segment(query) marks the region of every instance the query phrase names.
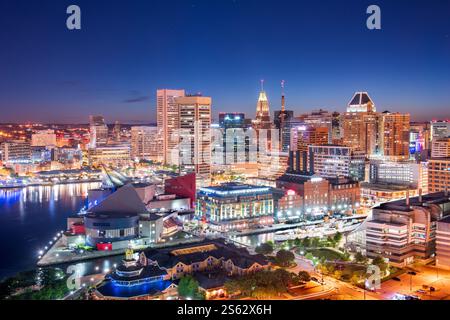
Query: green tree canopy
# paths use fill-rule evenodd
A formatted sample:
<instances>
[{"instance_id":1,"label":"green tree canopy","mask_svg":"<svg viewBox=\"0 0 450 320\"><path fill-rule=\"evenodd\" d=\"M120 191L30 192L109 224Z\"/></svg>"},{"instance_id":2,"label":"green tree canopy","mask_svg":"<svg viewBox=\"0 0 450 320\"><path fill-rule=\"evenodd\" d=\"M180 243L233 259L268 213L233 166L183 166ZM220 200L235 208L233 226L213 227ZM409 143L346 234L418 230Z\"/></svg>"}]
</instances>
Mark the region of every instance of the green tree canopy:
<instances>
[{"instance_id":1,"label":"green tree canopy","mask_svg":"<svg viewBox=\"0 0 450 320\"><path fill-rule=\"evenodd\" d=\"M277 252L276 257L277 262L282 266L289 266L290 264L295 258L294 254L292 252L282 249Z\"/></svg>"},{"instance_id":2,"label":"green tree canopy","mask_svg":"<svg viewBox=\"0 0 450 320\"><path fill-rule=\"evenodd\" d=\"M197 280L188 274L187 276L182 277L178 285L178 294L183 297L188 298L196 299L198 300L203 298L203 296L199 289L199 285Z\"/></svg>"}]
</instances>

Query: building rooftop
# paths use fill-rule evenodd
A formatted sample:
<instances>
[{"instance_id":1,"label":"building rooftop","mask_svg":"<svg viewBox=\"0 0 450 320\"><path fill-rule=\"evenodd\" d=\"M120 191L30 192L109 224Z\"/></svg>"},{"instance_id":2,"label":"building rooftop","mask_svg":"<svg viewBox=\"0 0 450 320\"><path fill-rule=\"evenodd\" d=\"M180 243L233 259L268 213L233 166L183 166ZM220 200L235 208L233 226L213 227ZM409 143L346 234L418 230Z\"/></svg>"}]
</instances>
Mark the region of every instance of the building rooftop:
<instances>
[{"instance_id":1,"label":"building rooftop","mask_svg":"<svg viewBox=\"0 0 450 320\"><path fill-rule=\"evenodd\" d=\"M208 194L212 194L216 196L228 196L239 195L259 193L269 193L272 189L269 187L253 185L238 183L225 183L219 186L212 186L208 187L200 188L200 193Z\"/></svg>"},{"instance_id":2,"label":"building rooftop","mask_svg":"<svg viewBox=\"0 0 450 320\"><path fill-rule=\"evenodd\" d=\"M158 249L151 249L144 252L147 258L158 262L159 266L165 268L171 268L180 262L187 265L205 260L211 256L220 259L227 260L231 259L234 265L243 268L247 268L256 263L262 265L266 265L270 262L262 255L252 255L244 248L240 248L221 239L217 239L213 240L204 240L200 242L193 243L177 246Z\"/></svg>"},{"instance_id":3,"label":"building rooftop","mask_svg":"<svg viewBox=\"0 0 450 320\"><path fill-rule=\"evenodd\" d=\"M88 210L90 214L115 214L128 215L133 214L146 213L147 210L141 199L132 185L128 184L120 188L115 192L110 195L97 205Z\"/></svg>"},{"instance_id":4,"label":"building rooftop","mask_svg":"<svg viewBox=\"0 0 450 320\"><path fill-rule=\"evenodd\" d=\"M403 211L407 212L412 211L411 206L421 206L424 204L437 204L435 205L444 204L450 204L450 196L444 192L433 193L427 194L422 196L422 202L419 201L419 196L411 197L409 201L409 207L406 203L406 199L402 199L384 203L372 209L391 210Z\"/></svg>"}]
</instances>

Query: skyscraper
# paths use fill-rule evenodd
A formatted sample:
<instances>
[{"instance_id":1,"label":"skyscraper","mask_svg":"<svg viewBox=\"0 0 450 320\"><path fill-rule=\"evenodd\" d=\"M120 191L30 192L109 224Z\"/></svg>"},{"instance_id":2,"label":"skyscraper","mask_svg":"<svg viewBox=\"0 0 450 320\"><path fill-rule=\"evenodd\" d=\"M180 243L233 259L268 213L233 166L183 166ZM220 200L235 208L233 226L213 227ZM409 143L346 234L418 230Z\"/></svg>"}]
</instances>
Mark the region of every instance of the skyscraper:
<instances>
[{"instance_id":1,"label":"skyscraper","mask_svg":"<svg viewBox=\"0 0 450 320\"><path fill-rule=\"evenodd\" d=\"M256 110L256 117L254 123L255 130L256 129L270 129L272 128L272 124L270 118L269 102L265 91L263 85L264 81L262 79L261 81L261 91L260 91L257 103Z\"/></svg>"},{"instance_id":2,"label":"skyscraper","mask_svg":"<svg viewBox=\"0 0 450 320\"><path fill-rule=\"evenodd\" d=\"M385 157L398 157L409 158L409 142L410 120L410 114L392 113L386 111L381 114L379 124L380 124L379 135L379 142L380 150Z\"/></svg>"},{"instance_id":3,"label":"skyscraper","mask_svg":"<svg viewBox=\"0 0 450 320\"><path fill-rule=\"evenodd\" d=\"M348 146L356 150L364 151L368 155L376 154L378 150L377 142L379 125L379 114L375 112L375 106L369 96L366 92L356 92L350 101L347 108L347 112L343 114L342 118L343 138L343 143Z\"/></svg>"},{"instance_id":4,"label":"skyscraper","mask_svg":"<svg viewBox=\"0 0 450 320\"><path fill-rule=\"evenodd\" d=\"M108 141L108 128L103 117L104 116L96 115L90 115L90 148L95 148L98 146L106 145Z\"/></svg>"},{"instance_id":5,"label":"skyscraper","mask_svg":"<svg viewBox=\"0 0 450 320\"><path fill-rule=\"evenodd\" d=\"M192 172L196 172L197 186L201 187L210 184L211 172L211 98L200 96L186 96L176 98L175 101L179 110L179 126L180 132L179 155L179 163L181 171Z\"/></svg>"},{"instance_id":6,"label":"skyscraper","mask_svg":"<svg viewBox=\"0 0 450 320\"><path fill-rule=\"evenodd\" d=\"M180 117L178 107L175 101L176 98L185 96L185 90L158 89L157 92L157 125L158 131L161 136L161 142L160 156L163 160L165 164L178 165L178 159L172 159L173 152L172 151L177 149L179 141L178 131L180 126Z\"/></svg>"}]
</instances>

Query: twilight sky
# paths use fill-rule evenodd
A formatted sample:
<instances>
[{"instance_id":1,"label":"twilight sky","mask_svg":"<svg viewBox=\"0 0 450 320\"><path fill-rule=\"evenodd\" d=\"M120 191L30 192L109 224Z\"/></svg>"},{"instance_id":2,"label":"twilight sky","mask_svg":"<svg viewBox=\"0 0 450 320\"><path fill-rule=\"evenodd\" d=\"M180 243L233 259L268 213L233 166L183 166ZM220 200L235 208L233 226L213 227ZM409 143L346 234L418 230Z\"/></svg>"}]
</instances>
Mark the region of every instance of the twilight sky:
<instances>
[{"instance_id":1,"label":"twilight sky","mask_svg":"<svg viewBox=\"0 0 450 320\"><path fill-rule=\"evenodd\" d=\"M264 79L271 110L280 109L280 80L285 79L287 106L298 114L319 108L343 112L354 91L368 91L379 110L410 112L413 120L429 120L433 118L450 118L450 0L413 1L409 0L382 1L378 0L309 0L140 0L0 0L0 122L32 121L66 123L87 122L89 114L103 114L107 122L118 120L127 123L151 122L155 120L155 94L157 88L184 88L191 93L200 92L213 98L214 116L219 111L245 111L250 117L254 116L260 78ZM69 31L66 27L66 7L71 4L80 5L82 14L82 31ZM381 6L382 30L369 31L366 27L366 9L371 3Z\"/></svg>"}]
</instances>

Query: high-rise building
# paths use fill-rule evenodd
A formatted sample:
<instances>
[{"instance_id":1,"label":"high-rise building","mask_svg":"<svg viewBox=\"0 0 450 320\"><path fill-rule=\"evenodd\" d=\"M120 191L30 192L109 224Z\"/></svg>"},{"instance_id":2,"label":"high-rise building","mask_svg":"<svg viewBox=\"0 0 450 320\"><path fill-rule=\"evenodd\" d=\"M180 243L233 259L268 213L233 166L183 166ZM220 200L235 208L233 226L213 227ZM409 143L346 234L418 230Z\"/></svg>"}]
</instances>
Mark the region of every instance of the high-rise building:
<instances>
[{"instance_id":1,"label":"high-rise building","mask_svg":"<svg viewBox=\"0 0 450 320\"><path fill-rule=\"evenodd\" d=\"M265 90L264 92L263 83L263 79L261 82L261 91L260 91L257 103L256 110L256 117L254 121L254 125L255 129L259 130L260 129L272 129L273 127L270 118L270 111L269 102Z\"/></svg>"},{"instance_id":2,"label":"high-rise building","mask_svg":"<svg viewBox=\"0 0 450 320\"><path fill-rule=\"evenodd\" d=\"M349 103L347 108L347 112L351 113L358 112L356 113L363 112L363 113L370 112L376 112L376 109L374 104L367 92L356 92L353 97Z\"/></svg>"},{"instance_id":3,"label":"high-rise building","mask_svg":"<svg viewBox=\"0 0 450 320\"><path fill-rule=\"evenodd\" d=\"M56 135L54 131L55 130L41 130L32 134L31 139L31 146L56 146Z\"/></svg>"},{"instance_id":4,"label":"high-rise building","mask_svg":"<svg viewBox=\"0 0 450 320\"><path fill-rule=\"evenodd\" d=\"M250 139L247 132L248 126L245 121L245 113L219 113L219 128L214 128L220 136L218 140L220 144L215 149L216 155L214 159L214 163L227 165L236 164L242 164L249 161Z\"/></svg>"},{"instance_id":5,"label":"high-rise building","mask_svg":"<svg viewBox=\"0 0 450 320\"><path fill-rule=\"evenodd\" d=\"M434 120L432 121L431 122L431 135L430 139L431 141L435 139L436 138L444 138L450 136L450 121L448 120Z\"/></svg>"},{"instance_id":6,"label":"high-rise building","mask_svg":"<svg viewBox=\"0 0 450 320\"><path fill-rule=\"evenodd\" d=\"M197 186L204 186L210 184L211 176L211 97L195 96L176 97L175 101L179 110L179 131L180 135L179 154L179 163L182 171L191 172L196 172Z\"/></svg>"},{"instance_id":7,"label":"high-rise building","mask_svg":"<svg viewBox=\"0 0 450 320\"><path fill-rule=\"evenodd\" d=\"M445 137L447 138L437 138L433 139L432 144L431 157L434 158L441 158L450 157L450 137Z\"/></svg>"},{"instance_id":8,"label":"high-rise building","mask_svg":"<svg viewBox=\"0 0 450 320\"><path fill-rule=\"evenodd\" d=\"M347 112L343 114L342 118L343 140L344 145L363 151L368 155L376 154L378 150L377 146L378 134L378 129L379 116L376 112L375 106L366 92L358 92L357 91L348 105Z\"/></svg>"},{"instance_id":9,"label":"high-rise building","mask_svg":"<svg viewBox=\"0 0 450 320\"><path fill-rule=\"evenodd\" d=\"M157 161L161 161L160 154L160 141L158 132L158 128L154 126L132 126L131 129L131 157L134 159L140 159Z\"/></svg>"},{"instance_id":10,"label":"high-rise building","mask_svg":"<svg viewBox=\"0 0 450 320\"><path fill-rule=\"evenodd\" d=\"M95 115L91 115L89 119L90 119L90 148L95 148L98 146L106 145L108 141L108 128L103 117L104 116Z\"/></svg>"},{"instance_id":11,"label":"high-rise building","mask_svg":"<svg viewBox=\"0 0 450 320\"><path fill-rule=\"evenodd\" d=\"M408 158L409 156L410 125L410 114L392 113L386 111L381 114L379 123L380 127L379 132L379 145L381 154L387 157L399 157Z\"/></svg>"},{"instance_id":12,"label":"high-rise building","mask_svg":"<svg viewBox=\"0 0 450 320\"><path fill-rule=\"evenodd\" d=\"M113 130L113 137L116 142L120 142L121 140L121 126L119 121L115 121L115 124Z\"/></svg>"},{"instance_id":13,"label":"high-rise building","mask_svg":"<svg viewBox=\"0 0 450 320\"><path fill-rule=\"evenodd\" d=\"M350 170L352 159L352 150L350 147L333 145L310 145L308 148L309 160L309 171L310 171L322 177L329 178L345 177L350 178Z\"/></svg>"},{"instance_id":14,"label":"high-rise building","mask_svg":"<svg viewBox=\"0 0 450 320\"><path fill-rule=\"evenodd\" d=\"M429 159L428 164L428 186L429 192L445 191L446 189L450 189L450 156L445 158L433 158Z\"/></svg>"},{"instance_id":15,"label":"high-rise building","mask_svg":"<svg viewBox=\"0 0 450 320\"><path fill-rule=\"evenodd\" d=\"M157 123L158 131L161 136L161 150L160 152L165 164L178 165L178 157L177 155L178 151L180 120L180 116L178 106L174 99L185 96L185 90L159 89L157 92Z\"/></svg>"},{"instance_id":16,"label":"high-rise building","mask_svg":"<svg viewBox=\"0 0 450 320\"><path fill-rule=\"evenodd\" d=\"M328 144L329 138L329 131L328 127L315 127L310 125L308 126L300 126L296 127L291 138L291 150L293 151L297 150L302 151L308 151L309 145L324 145Z\"/></svg>"}]
</instances>

